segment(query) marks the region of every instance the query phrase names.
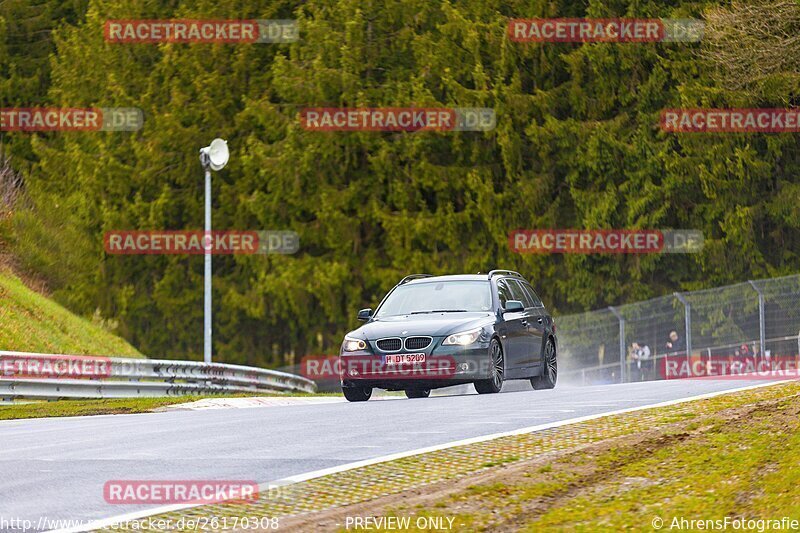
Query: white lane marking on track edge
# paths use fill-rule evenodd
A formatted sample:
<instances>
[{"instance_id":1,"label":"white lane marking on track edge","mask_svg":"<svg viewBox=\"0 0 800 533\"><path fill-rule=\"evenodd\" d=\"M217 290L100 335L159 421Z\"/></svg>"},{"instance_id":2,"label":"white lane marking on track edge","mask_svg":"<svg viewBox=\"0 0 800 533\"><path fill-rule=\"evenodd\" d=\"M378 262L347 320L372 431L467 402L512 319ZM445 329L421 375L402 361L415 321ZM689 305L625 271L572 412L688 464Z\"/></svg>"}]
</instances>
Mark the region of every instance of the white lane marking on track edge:
<instances>
[{"instance_id":1,"label":"white lane marking on track edge","mask_svg":"<svg viewBox=\"0 0 800 533\"><path fill-rule=\"evenodd\" d=\"M292 476L259 484L259 493L280 487L292 485L301 482L362 467L455 447L488 441L504 437L536 432L625 413L670 406L697 400L707 399L722 395L790 382L795 380L781 380L714 392L657 403L600 413L542 424L499 433L469 438L364 460ZM122 522L136 520L155 515L178 511L202 506L208 504L172 504L140 511L133 512L91 522L83 526L53 530L47 533L80 533L109 527Z\"/></svg>"}]
</instances>

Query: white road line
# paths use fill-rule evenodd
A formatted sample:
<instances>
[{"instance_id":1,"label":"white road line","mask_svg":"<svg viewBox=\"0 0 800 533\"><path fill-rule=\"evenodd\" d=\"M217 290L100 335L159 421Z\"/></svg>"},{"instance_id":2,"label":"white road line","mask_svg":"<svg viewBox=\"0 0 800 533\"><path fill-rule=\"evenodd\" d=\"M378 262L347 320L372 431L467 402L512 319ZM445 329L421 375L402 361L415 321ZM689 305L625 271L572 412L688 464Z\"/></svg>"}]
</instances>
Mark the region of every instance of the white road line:
<instances>
[{"instance_id":1,"label":"white road line","mask_svg":"<svg viewBox=\"0 0 800 533\"><path fill-rule=\"evenodd\" d=\"M580 407L614 407L619 405L619 402L605 403L582 403L570 402L570 405ZM570 411L565 412L574 412L574 410Z\"/></svg>"},{"instance_id":2,"label":"white road line","mask_svg":"<svg viewBox=\"0 0 800 533\"><path fill-rule=\"evenodd\" d=\"M459 440L446 443L354 462L314 471L259 484L259 492L268 494L270 489L292 485L297 483L367 466L446 449L493 440L504 437L525 434L621 414L675 405L692 401L712 398L718 396L790 382L795 380L784 380L780 381L771 381L748 386L709 393L652 404L622 409L542 424L509 431ZM83 526L54 530L49 533L76 533L106 528L122 522L135 520L155 515L183 510L202 506L204 504L172 504L140 511L133 512L91 522Z\"/></svg>"},{"instance_id":3,"label":"white road line","mask_svg":"<svg viewBox=\"0 0 800 533\"><path fill-rule=\"evenodd\" d=\"M552 416L544 415L500 415L504 418L512 420L516 419L523 420L546 419L550 419Z\"/></svg>"},{"instance_id":4,"label":"white road line","mask_svg":"<svg viewBox=\"0 0 800 533\"><path fill-rule=\"evenodd\" d=\"M483 425L505 425L511 423L508 421L460 421L450 424L457 427L460 426Z\"/></svg>"}]
</instances>

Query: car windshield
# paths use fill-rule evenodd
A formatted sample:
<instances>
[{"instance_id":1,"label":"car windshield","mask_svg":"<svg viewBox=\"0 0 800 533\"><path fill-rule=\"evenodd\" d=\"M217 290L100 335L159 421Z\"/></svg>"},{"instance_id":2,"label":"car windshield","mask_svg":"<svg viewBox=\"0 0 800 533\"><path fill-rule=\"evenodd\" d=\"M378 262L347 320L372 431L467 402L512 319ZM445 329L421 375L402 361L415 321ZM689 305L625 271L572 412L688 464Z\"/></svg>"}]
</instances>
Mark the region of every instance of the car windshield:
<instances>
[{"instance_id":1,"label":"car windshield","mask_svg":"<svg viewBox=\"0 0 800 533\"><path fill-rule=\"evenodd\" d=\"M442 282L415 283L398 287L391 293L376 313L377 317L411 314L416 313L489 311L491 307L491 294L489 281L447 281Z\"/></svg>"}]
</instances>

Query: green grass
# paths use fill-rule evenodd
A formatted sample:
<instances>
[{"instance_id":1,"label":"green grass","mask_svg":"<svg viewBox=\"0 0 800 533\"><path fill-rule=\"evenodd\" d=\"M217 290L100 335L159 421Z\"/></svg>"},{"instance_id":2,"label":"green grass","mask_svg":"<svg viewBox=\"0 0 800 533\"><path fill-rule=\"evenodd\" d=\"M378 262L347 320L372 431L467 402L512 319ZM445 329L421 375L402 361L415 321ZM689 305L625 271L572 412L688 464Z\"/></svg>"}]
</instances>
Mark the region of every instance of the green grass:
<instances>
[{"instance_id":1,"label":"green grass","mask_svg":"<svg viewBox=\"0 0 800 533\"><path fill-rule=\"evenodd\" d=\"M77 416L112 414L125 414L149 412L155 408L182 403L190 402L205 398L205 396L185 397L139 398L121 399L85 400L65 400L22 403L0 404L0 420L35 418Z\"/></svg>"},{"instance_id":2,"label":"green grass","mask_svg":"<svg viewBox=\"0 0 800 533\"><path fill-rule=\"evenodd\" d=\"M455 517L455 523L469 524L473 530L566 531L653 531L656 520L665 531L685 520L713 521L734 518L779 520L784 516L800 521L800 434L800 386L793 384L782 387L786 397L764 399L732 408L722 403L736 395L704 402L708 409L698 420L688 420L690 413L675 417L664 411L649 433L634 433L622 439L608 440L609 447L598 446L560 455L542 466L535 466L509 477L500 468L490 480L461 490L428 505L435 515ZM400 507L389 514L396 516L419 516L425 514ZM698 530L703 526L684 526L684 530ZM766 396L782 389L761 390Z\"/></svg>"},{"instance_id":3,"label":"green grass","mask_svg":"<svg viewBox=\"0 0 800 533\"><path fill-rule=\"evenodd\" d=\"M779 518L785 515L800 520L800 493L796 489L800 473L800 431L796 417L798 404L797 397L763 411L755 410L738 419L714 418L701 432L684 434L669 444L643 456L631 456L632 450L623 448L617 458L601 457L599 462L616 463L618 469L614 478L590 490L579 491L573 497L532 520L528 525L528 531L568 528L606 528L615 530L646 526L657 516L668 525L676 518L711 520L740 516L750 518ZM793 409L792 417L780 416L780 411L788 407ZM622 480L637 479L637 484L625 485Z\"/></svg>"},{"instance_id":4,"label":"green grass","mask_svg":"<svg viewBox=\"0 0 800 533\"><path fill-rule=\"evenodd\" d=\"M26 287L20 279L7 271L0 269L0 350L32 352L133 357L144 357L136 349L112 332L86 318L77 316L56 303Z\"/></svg>"},{"instance_id":5,"label":"green grass","mask_svg":"<svg viewBox=\"0 0 800 533\"><path fill-rule=\"evenodd\" d=\"M192 402L210 398L257 397L304 397L327 396L341 396L340 393L266 393L260 394L210 395L173 397L111 399L64 400L50 401L38 401L15 403L0 403L0 420L96 415L144 413L160 407Z\"/></svg>"}]
</instances>

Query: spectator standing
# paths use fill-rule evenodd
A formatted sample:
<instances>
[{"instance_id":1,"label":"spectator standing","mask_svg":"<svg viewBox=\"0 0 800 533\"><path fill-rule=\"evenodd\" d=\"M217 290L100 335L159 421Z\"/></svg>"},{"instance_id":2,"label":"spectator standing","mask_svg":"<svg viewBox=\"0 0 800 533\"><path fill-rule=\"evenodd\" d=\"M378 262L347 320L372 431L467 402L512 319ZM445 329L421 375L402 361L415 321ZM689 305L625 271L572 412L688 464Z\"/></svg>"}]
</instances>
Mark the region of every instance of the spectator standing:
<instances>
[{"instance_id":1,"label":"spectator standing","mask_svg":"<svg viewBox=\"0 0 800 533\"><path fill-rule=\"evenodd\" d=\"M685 350L685 346L677 331L673 329L670 331L667 342L665 344L665 348L667 353L672 354L677 354Z\"/></svg>"},{"instance_id":2,"label":"spectator standing","mask_svg":"<svg viewBox=\"0 0 800 533\"><path fill-rule=\"evenodd\" d=\"M640 346L638 343L634 342L631 347L631 354L636 366L639 381L643 381L652 379L652 365L653 361L651 357L651 351L648 345Z\"/></svg>"}]
</instances>

